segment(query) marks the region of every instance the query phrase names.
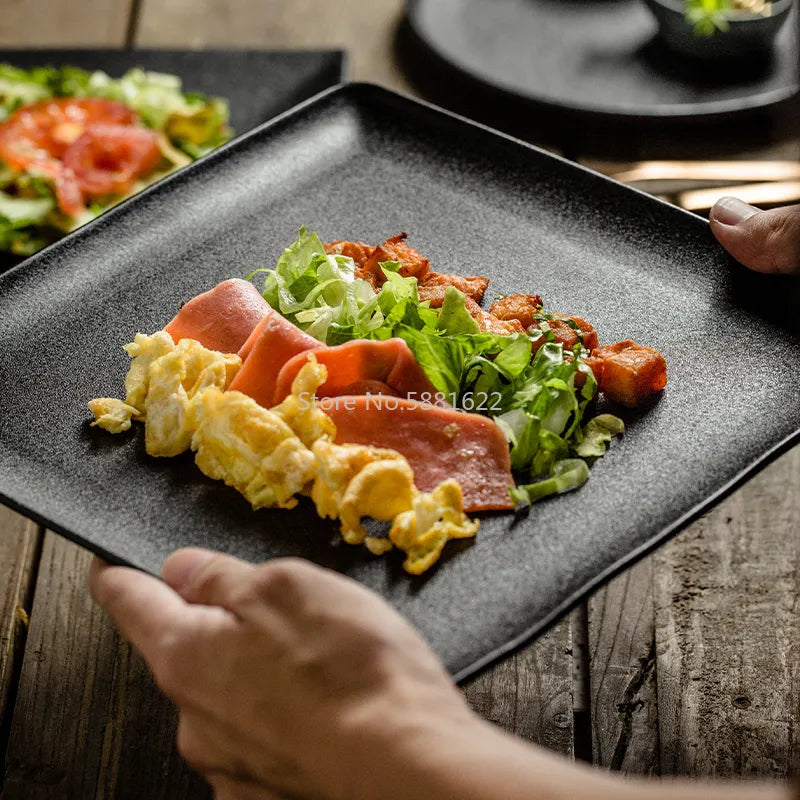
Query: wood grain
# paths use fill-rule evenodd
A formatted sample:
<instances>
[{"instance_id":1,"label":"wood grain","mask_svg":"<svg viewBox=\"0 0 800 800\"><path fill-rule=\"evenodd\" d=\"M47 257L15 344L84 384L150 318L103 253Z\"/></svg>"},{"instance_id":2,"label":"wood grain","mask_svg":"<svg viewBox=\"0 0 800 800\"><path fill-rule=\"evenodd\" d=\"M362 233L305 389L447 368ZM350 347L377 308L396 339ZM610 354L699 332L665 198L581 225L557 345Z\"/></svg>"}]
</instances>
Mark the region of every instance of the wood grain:
<instances>
[{"instance_id":1,"label":"wood grain","mask_svg":"<svg viewBox=\"0 0 800 800\"><path fill-rule=\"evenodd\" d=\"M0 46L27 47L112 46L125 44L131 8L135 0L82 0L76 3L69 0L3 0L0 10Z\"/></svg>"},{"instance_id":2,"label":"wood grain","mask_svg":"<svg viewBox=\"0 0 800 800\"><path fill-rule=\"evenodd\" d=\"M34 579L41 539L39 527L8 508L0 506L0 754L5 751L10 727L19 669L21 665L27 630L27 621L30 613Z\"/></svg>"},{"instance_id":3,"label":"wood grain","mask_svg":"<svg viewBox=\"0 0 800 800\"><path fill-rule=\"evenodd\" d=\"M657 681L662 773L667 774L782 777L797 771L800 674L800 627L797 614L800 603L800 495L800 448L781 458L699 522L656 554L654 576L656 623Z\"/></svg>"},{"instance_id":4,"label":"wood grain","mask_svg":"<svg viewBox=\"0 0 800 800\"><path fill-rule=\"evenodd\" d=\"M589 656L589 675L593 762L600 766L628 773L645 774L658 774L660 769L659 758L658 721L652 580L653 562L649 557L628 570L588 600Z\"/></svg>"},{"instance_id":5,"label":"wood grain","mask_svg":"<svg viewBox=\"0 0 800 800\"><path fill-rule=\"evenodd\" d=\"M560 752L571 757L573 753L572 661L571 620L566 618L540 639L481 674L464 685L464 692L469 703L477 713L507 731L530 741Z\"/></svg>"},{"instance_id":6,"label":"wood grain","mask_svg":"<svg viewBox=\"0 0 800 800\"><path fill-rule=\"evenodd\" d=\"M48 532L45 537L7 757L4 799L114 798L118 800L146 798L197 798L209 796L205 786L183 763L174 748L175 711L154 686L142 661L119 637L86 590L86 573L91 557L86 551Z\"/></svg>"},{"instance_id":7,"label":"wood grain","mask_svg":"<svg viewBox=\"0 0 800 800\"><path fill-rule=\"evenodd\" d=\"M139 25L139 39L152 46L189 46L194 47L231 46L286 49L301 48L342 48L349 52L349 78L380 83L399 90L410 91L409 85L392 56L395 31L404 7L404 0L348 0L346 5L326 0L238 0L235 4L224 0L172 0L168 4L158 0L143 0Z\"/></svg>"}]
</instances>

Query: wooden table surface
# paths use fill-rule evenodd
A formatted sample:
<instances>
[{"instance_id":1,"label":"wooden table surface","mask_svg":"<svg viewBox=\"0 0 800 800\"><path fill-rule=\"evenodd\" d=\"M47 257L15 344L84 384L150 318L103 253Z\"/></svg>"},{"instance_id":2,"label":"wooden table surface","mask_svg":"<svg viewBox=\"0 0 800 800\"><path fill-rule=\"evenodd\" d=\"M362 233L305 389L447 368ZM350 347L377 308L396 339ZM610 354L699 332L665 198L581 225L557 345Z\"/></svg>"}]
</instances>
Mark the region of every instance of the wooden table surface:
<instances>
[{"instance_id":1,"label":"wooden table surface","mask_svg":"<svg viewBox=\"0 0 800 800\"><path fill-rule=\"evenodd\" d=\"M800 574L800 448L788 453L669 544L618 577L545 636L463 687L475 710L498 725L568 756L590 760L602 768L655 775L675 774L782 778L799 773L800 636L798 578ZM182 761L174 748L175 710L155 688L141 660L116 633L88 596L85 583L90 554L0 507L0 747L5 753L3 798L195 798L207 796L207 787ZM344 47L350 52L350 77L412 91L392 59L392 36L402 13L402 0L350 0L346 5L323 0L94 0L4 0L0 18L0 46L281 47ZM747 155L798 158L797 141Z\"/></svg>"}]
</instances>

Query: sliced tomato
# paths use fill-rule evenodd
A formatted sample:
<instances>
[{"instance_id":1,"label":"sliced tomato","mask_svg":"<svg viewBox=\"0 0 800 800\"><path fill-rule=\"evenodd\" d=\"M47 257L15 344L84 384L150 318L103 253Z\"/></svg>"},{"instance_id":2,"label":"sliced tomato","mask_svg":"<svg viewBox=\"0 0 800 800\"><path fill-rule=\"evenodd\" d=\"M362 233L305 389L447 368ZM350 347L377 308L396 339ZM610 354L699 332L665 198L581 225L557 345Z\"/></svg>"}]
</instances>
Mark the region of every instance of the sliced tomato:
<instances>
[{"instance_id":1,"label":"sliced tomato","mask_svg":"<svg viewBox=\"0 0 800 800\"><path fill-rule=\"evenodd\" d=\"M130 190L137 178L152 171L158 163L161 157L156 134L151 130L128 125L106 124L90 124L82 135L66 149L63 161L65 167L73 171L84 196L100 196L112 194L123 194Z\"/></svg>"},{"instance_id":2,"label":"sliced tomato","mask_svg":"<svg viewBox=\"0 0 800 800\"><path fill-rule=\"evenodd\" d=\"M76 216L86 210L83 193L76 177L73 171L62 166L55 178L55 182L56 198L59 206L63 212L71 216Z\"/></svg>"},{"instance_id":3,"label":"sliced tomato","mask_svg":"<svg viewBox=\"0 0 800 800\"><path fill-rule=\"evenodd\" d=\"M0 124L0 158L14 169L19 170L27 169L32 164L43 161L58 161L50 153L48 148L49 140L45 133L37 129L30 131L24 131L17 127L8 126Z\"/></svg>"},{"instance_id":4,"label":"sliced tomato","mask_svg":"<svg viewBox=\"0 0 800 800\"><path fill-rule=\"evenodd\" d=\"M131 125L138 121L137 113L122 103L98 98L54 98L23 107L13 114L3 125L13 128L16 133L34 139L52 155L61 158L69 145L82 134L88 125L95 123L107 123Z\"/></svg>"},{"instance_id":5,"label":"sliced tomato","mask_svg":"<svg viewBox=\"0 0 800 800\"><path fill-rule=\"evenodd\" d=\"M73 216L85 210L84 197L126 193L138 177L150 171L156 166L160 157L155 134L147 129L134 127L140 118L135 111L122 103L98 98L52 98L20 108L0 125L0 159L16 170L30 170L42 174L54 182L58 204L63 212Z\"/></svg>"}]
</instances>

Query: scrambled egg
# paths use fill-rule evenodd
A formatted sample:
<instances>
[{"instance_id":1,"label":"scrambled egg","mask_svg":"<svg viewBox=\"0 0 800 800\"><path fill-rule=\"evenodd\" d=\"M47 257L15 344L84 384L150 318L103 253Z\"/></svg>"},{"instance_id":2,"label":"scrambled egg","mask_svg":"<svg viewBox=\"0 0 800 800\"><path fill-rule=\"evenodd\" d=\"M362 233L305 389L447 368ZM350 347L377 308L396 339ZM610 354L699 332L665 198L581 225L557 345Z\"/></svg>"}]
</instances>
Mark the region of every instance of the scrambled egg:
<instances>
[{"instance_id":1,"label":"scrambled egg","mask_svg":"<svg viewBox=\"0 0 800 800\"><path fill-rule=\"evenodd\" d=\"M407 554L403 567L411 574L421 574L437 561L447 541L454 539L474 537L479 527L479 522L467 519L463 511L463 500L461 488L457 481L451 479L443 482L430 493L420 494L415 498L411 509L396 515L389 533L389 540Z\"/></svg>"},{"instance_id":2,"label":"scrambled egg","mask_svg":"<svg viewBox=\"0 0 800 800\"><path fill-rule=\"evenodd\" d=\"M410 508L417 492L412 471L406 459L396 451L354 444L337 445L320 440L312 448L319 469L310 494L320 517L340 518L342 538L349 544L362 544L365 540L366 532L360 520L365 516L384 521L391 521L397 514Z\"/></svg>"},{"instance_id":3,"label":"scrambled egg","mask_svg":"<svg viewBox=\"0 0 800 800\"><path fill-rule=\"evenodd\" d=\"M205 390L212 387L227 388L241 366L239 356L208 350L194 340L183 339L176 345L168 333L161 331L149 336L137 332L134 342L124 347L133 360L125 379L126 398L124 402L113 398L99 398L91 401L88 406L96 418L93 424L115 433L130 429L131 419L145 421L145 444L147 453L152 456L175 456L189 449L196 424L195 416L196 402Z\"/></svg>"},{"instance_id":4,"label":"scrambled egg","mask_svg":"<svg viewBox=\"0 0 800 800\"><path fill-rule=\"evenodd\" d=\"M256 509L264 507L294 508L297 494L310 494L320 516L340 520L342 539L351 544L363 544L377 556L396 546L407 554L403 567L412 574L420 574L434 564L448 540L475 536L479 522L469 520L464 513L460 485L454 480L445 481L431 493L420 493L415 486L413 471L405 458L396 451L355 444L334 444L336 424L314 403L308 401L327 377L327 369L311 355L293 382L291 394L271 410L262 407L247 395L227 389L242 364L238 356L209 350L193 340L183 339L176 345L164 330L149 336L140 334L125 349L133 360L125 380L126 399L100 398L88 402L95 424L114 434L130 429L132 419L145 422L145 449L152 456L173 456L192 449L201 472L238 490ZM388 539L367 536L362 520L365 516L392 523Z\"/></svg>"},{"instance_id":5,"label":"scrambled egg","mask_svg":"<svg viewBox=\"0 0 800 800\"><path fill-rule=\"evenodd\" d=\"M194 340L183 339L176 345L174 350L154 360L149 366L149 383L144 404L145 416L145 445L147 453L153 456L174 456L186 451L190 447L197 424L198 407L206 390L212 388L219 390L226 389L242 364L238 356L208 350Z\"/></svg>"},{"instance_id":6,"label":"scrambled egg","mask_svg":"<svg viewBox=\"0 0 800 800\"><path fill-rule=\"evenodd\" d=\"M131 419L140 415L138 409L116 398L96 398L88 402L89 408L95 418L91 425L101 427L111 433L119 433L129 430L131 426Z\"/></svg>"},{"instance_id":7,"label":"scrambled egg","mask_svg":"<svg viewBox=\"0 0 800 800\"><path fill-rule=\"evenodd\" d=\"M254 508L272 507L293 508L297 503L294 495L302 490L314 477L315 457L284 420L270 410L264 409L248 396L236 391L224 392L216 388L205 391L200 401L198 412L199 423L191 443L197 465L203 473L212 478L222 480L245 496Z\"/></svg>"},{"instance_id":8,"label":"scrambled egg","mask_svg":"<svg viewBox=\"0 0 800 800\"><path fill-rule=\"evenodd\" d=\"M316 391L327 380L327 369L313 358L302 368L292 383L291 392L280 404L270 410L283 420L297 435L306 447L311 447L317 440L334 440L336 433L336 427L332 419L315 404L309 401Z\"/></svg>"}]
</instances>

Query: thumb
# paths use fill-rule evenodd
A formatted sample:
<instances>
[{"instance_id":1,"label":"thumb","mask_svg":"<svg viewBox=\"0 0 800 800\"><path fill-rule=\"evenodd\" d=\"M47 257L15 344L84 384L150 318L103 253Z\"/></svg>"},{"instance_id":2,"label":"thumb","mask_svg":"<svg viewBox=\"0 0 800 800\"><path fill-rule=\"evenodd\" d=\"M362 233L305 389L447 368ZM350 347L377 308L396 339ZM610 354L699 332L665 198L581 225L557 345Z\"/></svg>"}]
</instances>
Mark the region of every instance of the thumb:
<instances>
[{"instance_id":1,"label":"thumb","mask_svg":"<svg viewBox=\"0 0 800 800\"><path fill-rule=\"evenodd\" d=\"M710 218L712 232L727 251L742 264L755 271L780 274L800 272L800 204L767 211L762 211L734 197L724 197L717 202L711 211Z\"/></svg>"}]
</instances>

